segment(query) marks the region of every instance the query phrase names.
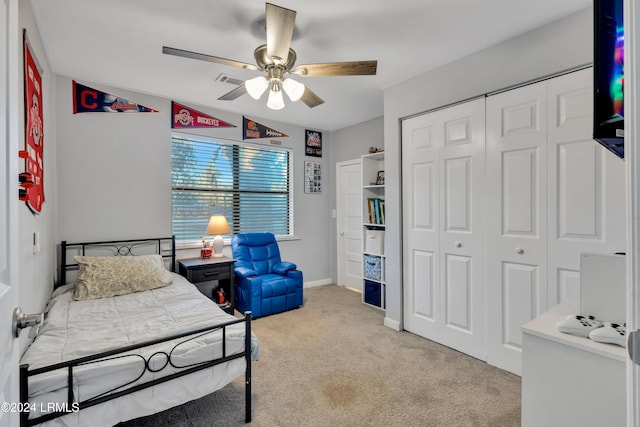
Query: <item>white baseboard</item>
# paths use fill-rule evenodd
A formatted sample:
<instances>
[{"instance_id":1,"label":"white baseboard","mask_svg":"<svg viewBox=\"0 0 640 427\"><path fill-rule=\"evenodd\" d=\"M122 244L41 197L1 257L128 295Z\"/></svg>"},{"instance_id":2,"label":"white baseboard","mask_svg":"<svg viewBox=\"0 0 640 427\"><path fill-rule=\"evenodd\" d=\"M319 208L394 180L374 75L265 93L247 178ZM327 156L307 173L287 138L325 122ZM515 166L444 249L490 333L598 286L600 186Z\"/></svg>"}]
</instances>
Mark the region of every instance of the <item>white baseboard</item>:
<instances>
[{"instance_id":1,"label":"white baseboard","mask_svg":"<svg viewBox=\"0 0 640 427\"><path fill-rule=\"evenodd\" d=\"M383 322L384 326L388 327L396 331L401 331L400 326L400 322L393 320L387 317L385 317Z\"/></svg>"},{"instance_id":2,"label":"white baseboard","mask_svg":"<svg viewBox=\"0 0 640 427\"><path fill-rule=\"evenodd\" d=\"M304 288L309 288L313 287L326 285L333 284L333 281L330 279L323 279L321 280L308 282L304 282L303 287Z\"/></svg>"}]
</instances>

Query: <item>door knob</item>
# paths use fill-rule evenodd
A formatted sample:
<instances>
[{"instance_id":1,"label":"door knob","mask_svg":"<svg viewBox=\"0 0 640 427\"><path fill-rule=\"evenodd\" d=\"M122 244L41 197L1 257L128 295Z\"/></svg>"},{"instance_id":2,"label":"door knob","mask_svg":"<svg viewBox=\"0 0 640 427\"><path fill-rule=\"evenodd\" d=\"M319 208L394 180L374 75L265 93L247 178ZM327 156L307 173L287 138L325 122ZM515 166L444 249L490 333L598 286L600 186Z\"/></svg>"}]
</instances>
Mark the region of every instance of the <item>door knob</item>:
<instances>
[{"instance_id":1,"label":"door knob","mask_svg":"<svg viewBox=\"0 0 640 427\"><path fill-rule=\"evenodd\" d=\"M12 328L13 335L18 338L21 330L29 327L36 326L39 328L44 319L44 313L26 314L22 313L20 306L14 309L13 315Z\"/></svg>"},{"instance_id":2,"label":"door knob","mask_svg":"<svg viewBox=\"0 0 640 427\"><path fill-rule=\"evenodd\" d=\"M525 250L519 247L516 247L515 250L516 253L520 255L524 254Z\"/></svg>"},{"instance_id":3,"label":"door knob","mask_svg":"<svg viewBox=\"0 0 640 427\"><path fill-rule=\"evenodd\" d=\"M458 241L454 242L454 244L457 248L461 248L463 246L462 242Z\"/></svg>"}]
</instances>

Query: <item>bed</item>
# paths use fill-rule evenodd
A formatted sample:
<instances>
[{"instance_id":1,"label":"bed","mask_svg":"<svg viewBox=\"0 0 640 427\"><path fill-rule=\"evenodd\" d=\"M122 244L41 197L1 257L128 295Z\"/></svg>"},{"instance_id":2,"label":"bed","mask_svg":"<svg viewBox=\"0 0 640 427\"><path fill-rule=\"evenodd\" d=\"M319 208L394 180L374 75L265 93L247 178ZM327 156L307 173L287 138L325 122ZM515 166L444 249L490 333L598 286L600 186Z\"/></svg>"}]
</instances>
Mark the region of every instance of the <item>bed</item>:
<instances>
[{"instance_id":1,"label":"bed","mask_svg":"<svg viewBox=\"0 0 640 427\"><path fill-rule=\"evenodd\" d=\"M245 422L251 422L251 361L259 359L259 342L251 330L251 313L247 311L242 319L227 314L183 277L175 273L175 239L167 238L80 243L61 242L59 280L45 311L45 319L36 337L21 358L20 374L21 426L41 424L47 426L111 426L120 422L156 413L212 393L245 374ZM160 285L128 292L107 286L111 277L95 273L104 263L117 266L107 273L128 278L121 281L134 286L138 265L151 265L152 272L143 269L145 278L159 276L164 282ZM106 295L91 296L96 282Z\"/></svg>"}]
</instances>

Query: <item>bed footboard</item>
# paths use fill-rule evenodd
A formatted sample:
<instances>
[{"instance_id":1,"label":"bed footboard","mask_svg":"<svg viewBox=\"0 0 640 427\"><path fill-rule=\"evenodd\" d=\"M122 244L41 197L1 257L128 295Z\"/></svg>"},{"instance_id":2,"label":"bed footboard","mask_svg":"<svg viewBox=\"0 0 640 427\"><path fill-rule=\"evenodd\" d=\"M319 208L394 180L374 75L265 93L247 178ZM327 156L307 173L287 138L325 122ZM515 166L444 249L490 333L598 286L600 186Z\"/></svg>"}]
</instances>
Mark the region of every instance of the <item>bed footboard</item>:
<instances>
[{"instance_id":1,"label":"bed footboard","mask_svg":"<svg viewBox=\"0 0 640 427\"><path fill-rule=\"evenodd\" d=\"M29 377L57 370L67 370L67 402L58 406L52 411L34 418L30 419L28 410L20 413L20 427L31 426L66 415L72 410L80 410L112 400L195 372L237 359L244 358L246 363L245 374L245 423L251 422L252 411L251 402L251 364L252 356L251 311L246 311L243 318L226 322L218 325L201 328L159 339L149 341L43 367L30 370L28 365L24 364L20 366L20 400L22 408L29 408ZM168 361L161 370L151 369L149 361L156 353L147 359L140 355L136 355L145 360L145 370L141 375L128 383L94 397L81 401L76 400L73 390L73 377L75 368L89 364L107 360L123 354L154 345L182 338L188 339L175 345L174 349L181 344L197 336L214 332L222 330L222 357L183 367L174 365L171 360L171 352L165 354ZM227 327L245 322L244 351L231 354L227 354L226 341ZM176 371L155 379L134 385L147 370L156 373L160 372L171 365Z\"/></svg>"}]
</instances>

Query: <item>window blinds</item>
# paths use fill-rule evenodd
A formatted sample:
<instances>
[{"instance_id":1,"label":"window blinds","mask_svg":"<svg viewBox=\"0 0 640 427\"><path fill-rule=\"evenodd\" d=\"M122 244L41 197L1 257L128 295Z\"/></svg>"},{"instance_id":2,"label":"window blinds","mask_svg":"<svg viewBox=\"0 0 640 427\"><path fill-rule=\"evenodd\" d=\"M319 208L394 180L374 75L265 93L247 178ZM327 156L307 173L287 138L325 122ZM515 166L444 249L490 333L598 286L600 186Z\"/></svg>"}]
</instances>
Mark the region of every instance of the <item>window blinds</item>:
<instances>
[{"instance_id":1,"label":"window blinds","mask_svg":"<svg viewBox=\"0 0 640 427\"><path fill-rule=\"evenodd\" d=\"M199 241L204 234L211 214L222 214L226 216L233 234L269 231L276 235L291 235L291 214L290 151L282 148L270 148L179 137L174 135L172 139L172 229L177 241Z\"/></svg>"}]
</instances>

